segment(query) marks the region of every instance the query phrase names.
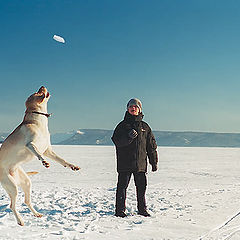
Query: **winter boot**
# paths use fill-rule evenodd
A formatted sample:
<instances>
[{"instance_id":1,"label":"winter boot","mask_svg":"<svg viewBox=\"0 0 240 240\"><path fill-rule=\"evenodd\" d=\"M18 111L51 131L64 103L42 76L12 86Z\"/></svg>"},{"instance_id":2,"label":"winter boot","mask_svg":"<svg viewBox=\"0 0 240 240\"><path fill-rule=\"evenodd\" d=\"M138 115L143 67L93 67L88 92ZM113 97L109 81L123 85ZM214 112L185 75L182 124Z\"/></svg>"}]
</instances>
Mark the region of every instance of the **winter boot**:
<instances>
[{"instance_id":1,"label":"winter boot","mask_svg":"<svg viewBox=\"0 0 240 240\"><path fill-rule=\"evenodd\" d=\"M116 217L120 217L123 218L128 216L124 213L126 212L116 212L115 215Z\"/></svg>"},{"instance_id":2,"label":"winter boot","mask_svg":"<svg viewBox=\"0 0 240 240\"><path fill-rule=\"evenodd\" d=\"M138 215L141 215L145 217L150 217L151 215L146 211L148 210L141 210L143 211L138 211Z\"/></svg>"}]
</instances>

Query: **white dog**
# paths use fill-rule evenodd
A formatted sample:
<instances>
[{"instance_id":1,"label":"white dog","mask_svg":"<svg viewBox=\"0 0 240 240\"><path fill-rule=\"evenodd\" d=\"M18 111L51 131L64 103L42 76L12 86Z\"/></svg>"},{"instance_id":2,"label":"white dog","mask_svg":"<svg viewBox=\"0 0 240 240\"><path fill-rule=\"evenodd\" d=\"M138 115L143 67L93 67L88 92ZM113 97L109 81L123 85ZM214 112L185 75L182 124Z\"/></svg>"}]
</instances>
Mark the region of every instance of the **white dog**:
<instances>
[{"instance_id":1,"label":"white dog","mask_svg":"<svg viewBox=\"0 0 240 240\"><path fill-rule=\"evenodd\" d=\"M79 167L69 163L55 154L52 149L50 141L50 135L48 129L48 117L51 115L47 113L47 103L50 97L50 95L46 88L42 86L37 93L32 94L26 101L26 112L23 121L6 139L3 143L0 149L0 181L3 187L9 195L11 200L10 208L11 208L16 218L19 225L23 226L24 223L19 213L16 209L16 202L18 191L18 186L21 187L25 194L25 202L36 217L42 217L42 214L38 213L32 206L31 201L31 182L28 176L20 166L20 165L29 161L35 156L40 160L45 167L49 167L49 163L44 160L44 156L52 159L58 162L65 167L68 167L75 171L80 169Z\"/></svg>"}]
</instances>

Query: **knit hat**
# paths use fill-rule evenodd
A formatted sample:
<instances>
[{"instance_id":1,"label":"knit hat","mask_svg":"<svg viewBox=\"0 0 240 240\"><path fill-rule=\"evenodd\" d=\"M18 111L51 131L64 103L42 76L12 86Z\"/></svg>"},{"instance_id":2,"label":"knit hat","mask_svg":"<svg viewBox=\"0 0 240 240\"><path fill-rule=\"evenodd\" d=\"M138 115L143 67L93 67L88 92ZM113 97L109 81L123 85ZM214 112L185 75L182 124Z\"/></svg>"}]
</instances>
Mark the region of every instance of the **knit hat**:
<instances>
[{"instance_id":1,"label":"knit hat","mask_svg":"<svg viewBox=\"0 0 240 240\"><path fill-rule=\"evenodd\" d=\"M136 98L132 98L134 99L130 99L127 105L127 109L131 106L135 105L136 106L139 108L140 114L142 111L142 104L140 100Z\"/></svg>"}]
</instances>

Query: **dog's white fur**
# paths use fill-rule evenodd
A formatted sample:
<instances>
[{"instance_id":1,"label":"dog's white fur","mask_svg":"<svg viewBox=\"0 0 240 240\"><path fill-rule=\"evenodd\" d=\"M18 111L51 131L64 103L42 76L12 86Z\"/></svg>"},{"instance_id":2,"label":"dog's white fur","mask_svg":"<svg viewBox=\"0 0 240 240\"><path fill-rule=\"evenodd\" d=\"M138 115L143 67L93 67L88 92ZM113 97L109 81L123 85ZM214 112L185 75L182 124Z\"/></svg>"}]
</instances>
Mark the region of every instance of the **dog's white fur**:
<instances>
[{"instance_id":1,"label":"dog's white fur","mask_svg":"<svg viewBox=\"0 0 240 240\"><path fill-rule=\"evenodd\" d=\"M80 168L69 163L58 156L53 152L50 141L50 135L48 129L47 103L50 97L50 95L46 88L42 86L37 93L32 94L26 101L26 112L23 121L6 139L3 143L0 149L0 182L10 197L11 203L10 207L15 215L18 224L23 226L24 224L23 220L16 208L16 201L18 193L18 186L20 186L25 194L25 202L34 215L38 217L42 217L42 214L38 213L33 207L31 203L31 183L30 179L21 167L20 165L29 161L35 156L42 162L45 167L49 167L49 164L44 160L44 156L56 161L65 167L69 167L73 170L79 170Z\"/></svg>"}]
</instances>

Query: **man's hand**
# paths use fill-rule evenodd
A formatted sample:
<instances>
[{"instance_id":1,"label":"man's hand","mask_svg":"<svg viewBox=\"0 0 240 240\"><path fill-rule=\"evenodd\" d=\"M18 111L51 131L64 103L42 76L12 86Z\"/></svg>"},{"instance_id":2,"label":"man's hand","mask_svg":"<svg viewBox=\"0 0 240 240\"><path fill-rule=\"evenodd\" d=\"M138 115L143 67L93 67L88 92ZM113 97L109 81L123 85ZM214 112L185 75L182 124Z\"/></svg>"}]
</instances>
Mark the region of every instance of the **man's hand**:
<instances>
[{"instance_id":1,"label":"man's hand","mask_svg":"<svg viewBox=\"0 0 240 240\"><path fill-rule=\"evenodd\" d=\"M132 129L128 134L128 136L132 139L136 138L138 135L137 131L134 129Z\"/></svg>"},{"instance_id":2,"label":"man's hand","mask_svg":"<svg viewBox=\"0 0 240 240\"><path fill-rule=\"evenodd\" d=\"M152 165L152 172L156 172L157 170L157 165Z\"/></svg>"}]
</instances>

